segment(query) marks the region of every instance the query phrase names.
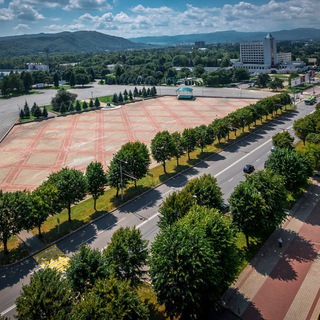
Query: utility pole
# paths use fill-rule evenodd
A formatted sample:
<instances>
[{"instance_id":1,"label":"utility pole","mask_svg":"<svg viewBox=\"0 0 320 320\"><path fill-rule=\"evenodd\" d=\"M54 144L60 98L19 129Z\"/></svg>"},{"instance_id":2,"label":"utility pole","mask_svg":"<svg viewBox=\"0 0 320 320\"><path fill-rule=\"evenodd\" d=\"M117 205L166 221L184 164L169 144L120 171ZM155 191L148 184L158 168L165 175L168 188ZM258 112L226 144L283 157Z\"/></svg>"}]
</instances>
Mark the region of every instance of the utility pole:
<instances>
[{"instance_id":1,"label":"utility pole","mask_svg":"<svg viewBox=\"0 0 320 320\"><path fill-rule=\"evenodd\" d=\"M122 202L124 197L123 190L123 175L124 175L132 179L137 180L137 178L133 176L134 175L128 173L123 170L122 163L127 163L127 161L125 161L117 157L113 154L114 158L119 161L120 176L120 180L121 196L121 200Z\"/></svg>"}]
</instances>

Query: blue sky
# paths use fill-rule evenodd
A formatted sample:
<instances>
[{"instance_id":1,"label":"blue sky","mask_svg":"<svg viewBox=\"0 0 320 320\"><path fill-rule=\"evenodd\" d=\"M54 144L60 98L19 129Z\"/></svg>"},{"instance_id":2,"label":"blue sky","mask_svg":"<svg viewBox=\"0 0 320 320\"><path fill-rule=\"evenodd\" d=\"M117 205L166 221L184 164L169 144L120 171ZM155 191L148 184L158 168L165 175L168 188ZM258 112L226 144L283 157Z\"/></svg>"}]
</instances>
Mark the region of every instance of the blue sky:
<instances>
[{"instance_id":1,"label":"blue sky","mask_svg":"<svg viewBox=\"0 0 320 320\"><path fill-rule=\"evenodd\" d=\"M93 30L111 35L129 38L144 36L202 33L231 30L248 32L253 31L261 31L270 32L278 30L308 27L320 28L319 10L320 0L251 0L247 1L225 0L205 0L191 1L173 0L169 1L151 0L55 0L0 0L0 36L41 33L55 33L65 31Z\"/></svg>"}]
</instances>

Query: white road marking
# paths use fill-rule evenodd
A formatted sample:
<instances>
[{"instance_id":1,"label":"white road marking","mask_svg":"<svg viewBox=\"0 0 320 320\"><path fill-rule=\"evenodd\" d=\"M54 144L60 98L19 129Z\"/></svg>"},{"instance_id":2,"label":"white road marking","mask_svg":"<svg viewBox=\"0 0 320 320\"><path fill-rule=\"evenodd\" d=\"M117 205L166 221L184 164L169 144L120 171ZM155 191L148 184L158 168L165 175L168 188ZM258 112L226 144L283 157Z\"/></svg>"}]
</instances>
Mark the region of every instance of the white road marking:
<instances>
[{"instance_id":1,"label":"white road marking","mask_svg":"<svg viewBox=\"0 0 320 320\"><path fill-rule=\"evenodd\" d=\"M15 304L13 305L2 312L1 315L3 316L7 313L16 308L16 305Z\"/></svg>"},{"instance_id":2,"label":"white road marking","mask_svg":"<svg viewBox=\"0 0 320 320\"><path fill-rule=\"evenodd\" d=\"M138 228L142 227L142 226L150 221L156 217L161 213L158 212L143 222L136 226L136 228Z\"/></svg>"}]
</instances>

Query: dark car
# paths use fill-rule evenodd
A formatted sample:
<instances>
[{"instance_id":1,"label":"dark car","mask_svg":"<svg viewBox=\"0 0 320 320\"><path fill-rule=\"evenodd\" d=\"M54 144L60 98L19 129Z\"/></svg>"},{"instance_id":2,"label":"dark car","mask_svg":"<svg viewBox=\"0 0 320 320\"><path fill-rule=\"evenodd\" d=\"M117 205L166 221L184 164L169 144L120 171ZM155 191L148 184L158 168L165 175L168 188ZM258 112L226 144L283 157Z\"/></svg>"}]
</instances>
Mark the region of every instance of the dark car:
<instances>
[{"instance_id":1,"label":"dark car","mask_svg":"<svg viewBox=\"0 0 320 320\"><path fill-rule=\"evenodd\" d=\"M245 173L249 173L247 174L251 173L255 170L254 166L250 164L248 164L244 166L243 171Z\"/></svg>"},{"instance_id":2,"label":"dark car","mask_svg":"<svg viewBox=\"0 0 320 320\"><path fill-rule=\"evenodd\" d=\"M230 208L229 204L225 203L223 203L221 204L219 210L220 208L221 213L225 214L230 212Z\"/></svg>"}]
</instances>

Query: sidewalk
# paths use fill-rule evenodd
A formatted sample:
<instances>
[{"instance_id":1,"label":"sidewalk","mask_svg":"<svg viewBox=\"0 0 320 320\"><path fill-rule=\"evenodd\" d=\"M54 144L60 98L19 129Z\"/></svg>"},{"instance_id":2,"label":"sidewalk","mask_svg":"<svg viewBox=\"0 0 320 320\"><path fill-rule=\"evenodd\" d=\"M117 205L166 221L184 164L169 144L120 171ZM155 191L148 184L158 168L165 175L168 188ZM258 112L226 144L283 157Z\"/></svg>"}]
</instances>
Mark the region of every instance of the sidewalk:
<instances>
[{"instance_id":1,"label":"sidewalk","mask_svg":"<svg viewBox=\"0 0 320 320\"><path fill-rule=\"evenodd\" d=\"M34 235L33 233L29 231L23 230L18 235L19 239L24 242L24 243L28 248L30 253L38 252L39 251L45 248L47 246L39 239L38 235Z\"/></svg>"},{"instance_id":2,"label":"sidewalk","mask_svg":"<svg viewBox=\"0 0 320 320\"><path fill-rule=\"evenodd\" d=\"M314 181L307 191L290 212L290 218L284 223L282 227L275 231L248 266L242 272L234 285L227 290L222 299L225 305L229 309L241 319L264 319L275 320L318 319L320 311L320 283L319 279L320 269L320 180ZM280 236L283 240L283 246L279 249L277 240Z\"/></svg>"}]
</instances>

